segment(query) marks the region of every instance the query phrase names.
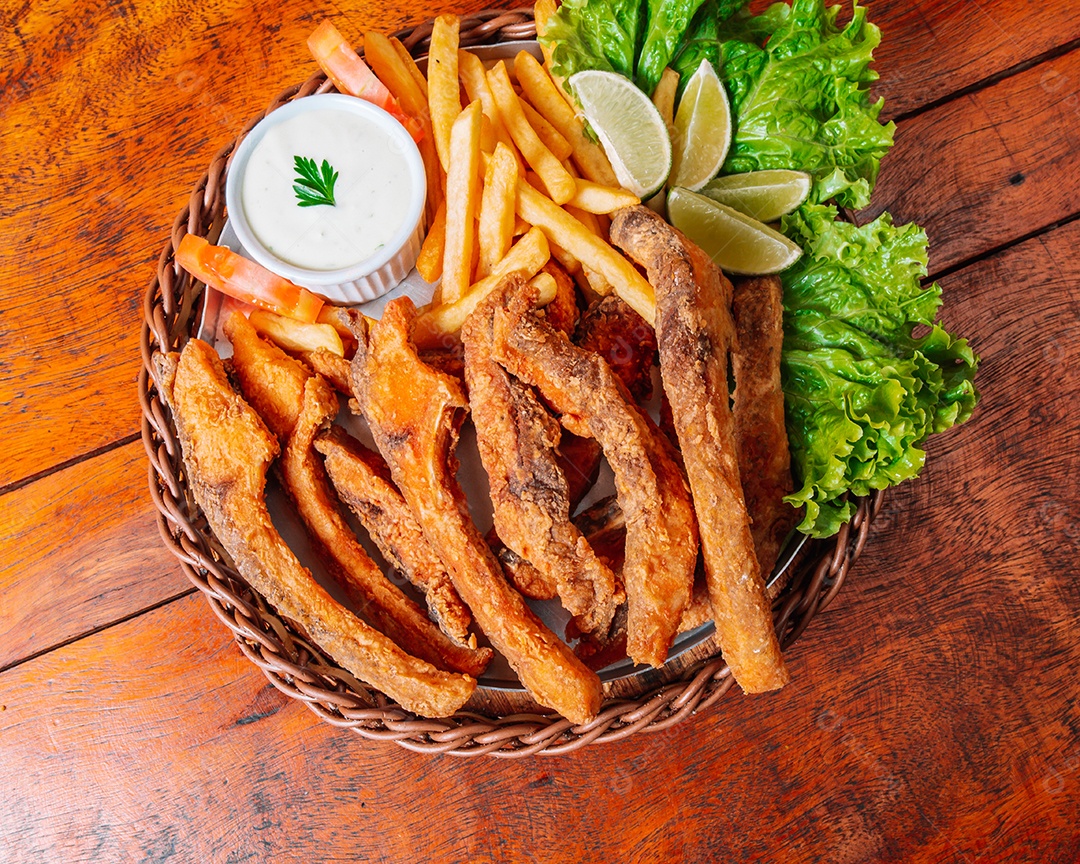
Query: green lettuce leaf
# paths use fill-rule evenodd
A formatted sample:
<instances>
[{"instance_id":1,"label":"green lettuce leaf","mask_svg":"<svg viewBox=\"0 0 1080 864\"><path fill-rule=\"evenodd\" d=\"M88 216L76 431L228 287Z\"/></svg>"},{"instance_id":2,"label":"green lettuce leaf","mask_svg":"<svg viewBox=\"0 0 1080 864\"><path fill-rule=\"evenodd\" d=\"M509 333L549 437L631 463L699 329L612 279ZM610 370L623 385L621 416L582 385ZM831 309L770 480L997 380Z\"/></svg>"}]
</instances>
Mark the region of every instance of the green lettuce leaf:
<instances>
[{"instance_id":1,"label":"green lettuce leaf","mask_svg":"<svg viewBox=\"0 0 1080 864\"><path fill-rule=\"evenodd\" d=\"M723 174L782 168L806 171L815 177L811 201L822 203L834 197L841 206L860 208L868 205L881 160L893 143L894 124L878 122L883 100L870 101L868 87L878 76L869 66L881 31L867 20L866 10L855 2L851 21L843 28L836 23L841 6L826 7L823 0L793 0L792 4L777 3L760 16L739 15L716 27L715 49L697 40L698 31L692 29L690 40L675 60L675 67L684 77L690 75L702 55L712 59L729 91L735 124L733 141Z\"/></svg>"},{"instance_id":2,"label":"green lettuce leaf","mask_svg":"<svg viewBox=\"0 0 1080 864\"><path fill-rule=\"evenodd\" d=\"M684 43L688 30L701 21L716 23L725 19L745 4L748 0L637 0L565 0L553 16L541 40L553 50L552 70L565 79L579 71L590 69L616 72L634 80L641 90L651 95L664 69Z\"/></svg>"},{"instance_id":3,"label":"green lettuce leaf","mask_svg":"<svg viewBox=\"0 0 1080 864\"><path fill-rule=\"evenodd\" d=\"M965 421L971 414L978 396L973 379L979 361L965 340L956 338L935 322L941 302L940 286L920 287L927 270L927 238L917 225L894 226L888 213L861 227L837 220L835 207L806 205L783 220L782 231L805 248L804 257L781 275L784 288L784 338L782 373L793 469L798 489L786 500L807 509L799 530L817 537L833 535L855 512L847 492L859 497L918 475L925 459L924 443L929 435Z\"/></svg>"}]
</instances>

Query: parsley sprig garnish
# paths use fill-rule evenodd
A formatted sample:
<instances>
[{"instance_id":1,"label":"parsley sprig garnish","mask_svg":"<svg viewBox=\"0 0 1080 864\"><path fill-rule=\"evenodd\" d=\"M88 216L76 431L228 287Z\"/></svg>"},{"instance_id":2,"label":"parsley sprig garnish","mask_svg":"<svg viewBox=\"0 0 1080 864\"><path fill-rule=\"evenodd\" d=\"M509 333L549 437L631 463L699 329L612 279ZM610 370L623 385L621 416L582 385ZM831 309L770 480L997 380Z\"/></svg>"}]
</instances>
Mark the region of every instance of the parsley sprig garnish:
<instances>
[{"instance_id":1,"label":"parsley sprig garnish","mask_svg":"<svg viewBox=\"0 0 1080 864\"><path fill-rule=\"evenodd\" d=\"M301 207L307 207L321 205L335 205L334 188L338 175L326 159L323 160L320 168L313 159L294 155L294 165L298 176L294 180L293 188Z\"/></svg>"}]
</instances>

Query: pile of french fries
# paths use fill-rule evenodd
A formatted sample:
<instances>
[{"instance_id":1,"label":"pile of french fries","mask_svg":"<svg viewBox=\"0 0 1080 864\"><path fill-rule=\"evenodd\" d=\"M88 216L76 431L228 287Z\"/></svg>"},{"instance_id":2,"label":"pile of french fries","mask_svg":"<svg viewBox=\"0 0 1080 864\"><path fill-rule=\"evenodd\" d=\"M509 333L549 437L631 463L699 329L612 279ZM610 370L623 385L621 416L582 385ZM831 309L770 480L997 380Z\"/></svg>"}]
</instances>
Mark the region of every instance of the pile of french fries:
<instances>
[{"instance_id":1,"label":"pile of french fries","mask_svg":"<svg viewBox=\"0 0 1080 864\"><path fill-rule=\"evenodd\" d=\"M375 32L364 34L364 51L368 63L405 110L422 124L425 133L420 145L428 181L429 229L417 263L418 273L429 282L440 281L434 300L419 318L414 336L420 346L435 346L459 330L466 317L505 275L516 270L534 282L544 303L555 295L555 280L542 270L552 258L591 295L616 292L648 320L652 319L653 297L651 286L607 240L607 213L639 203L638 197L620 188L603 149L586 135L584 125L562 89L542 63L526 50L487 69L477 56L459 48L459 19L443 14L434 23L425 77L400 41ZM555 9L538 3L537 13L541 18Z\"/></svg>"}]
</instances>

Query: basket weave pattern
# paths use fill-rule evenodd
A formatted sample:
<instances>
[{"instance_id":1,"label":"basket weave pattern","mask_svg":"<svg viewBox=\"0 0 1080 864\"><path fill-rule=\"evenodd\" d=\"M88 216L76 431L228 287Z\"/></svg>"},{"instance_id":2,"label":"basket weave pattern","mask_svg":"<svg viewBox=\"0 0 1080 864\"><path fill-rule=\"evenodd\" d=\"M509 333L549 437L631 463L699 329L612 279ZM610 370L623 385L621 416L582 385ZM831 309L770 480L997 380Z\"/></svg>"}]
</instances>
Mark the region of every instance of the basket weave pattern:
<instances>
[{"instance_id":1,"label":"basket weave pattern","mask_svg":"<svg viewBox=\"0 0 1080 864\"><path fill-rule=\"evenodd\" d=\"M229 562L194 501L188 485L175 428L150 375L153 352L179 350L191 335L203 287L175 264L173 252L186 232L216 240L224 222L224 185L230 157L238 143L262 117L289 101L333 88L320 71L301 84L286 89L244 128L238 139L219 150L177 217L145 296L141 346L143 366L138 380L143 417L142 437L149 460L149 488L158 513L157 524L166 547L177 557L186 576L203 594L216 616L231 630L241 651L285 694L299 700L328 723L353 730L367 739L393 741L409 750L465 756L486 754L506 758L570 752L593 742L615 741L640 732L664 729L717 702L734 681L719 654L687 670L681 678L634 699L609 700L591 723L579 727L556 715L522 714L495 718L461 710L451 718L432 720L417 717L338 667L250 589ZM813 617L833 600L862 550L883 500L881 492L859 501L856 515L836 537L812 543L791 581L774 604L774 617L782 646L787 648L800 636ZM531 39L536 36L531 10L479 12L461 19L460 42L463 46ZM415 56L426 52L432 27L430 23L396 34Z\"/></svg>"}]
</instances>

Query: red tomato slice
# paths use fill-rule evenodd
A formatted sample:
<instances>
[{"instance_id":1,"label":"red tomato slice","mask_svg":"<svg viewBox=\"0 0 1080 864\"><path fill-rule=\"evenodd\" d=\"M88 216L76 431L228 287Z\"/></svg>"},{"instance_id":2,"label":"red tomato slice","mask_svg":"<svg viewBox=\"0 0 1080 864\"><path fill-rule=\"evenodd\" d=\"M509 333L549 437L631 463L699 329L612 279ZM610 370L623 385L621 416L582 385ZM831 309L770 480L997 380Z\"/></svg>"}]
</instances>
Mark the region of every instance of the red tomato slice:
<instances>
[{"instance_id":1,"label":"red tomato slice","mask_svg":"<svg viewBox=\"0 0 1080 864\"><path fill-rule=\"evenodd\" d=\"M192 234L186 234L175 253L176 262L195 278L231 297L306 323L315 322L323 305L323 300L305 289L224 247L209 244L206 239Z\"/></svg>"},{"instance_id":2,"label":"red tomato slice","mask_svg":"<svg viewBox=\"0 0 1080 864\"><path fill-rule=\"evenodd\" d=\"M403 110L395 98L364 61L350 46L339 31L328 21L323 21L308 38L308 46L314 58L339 91L365 100L385 110L397 119L409 132L414 141L419 142L423 136L423 127L418 121Z\"/></svg>"}]
</instances>

